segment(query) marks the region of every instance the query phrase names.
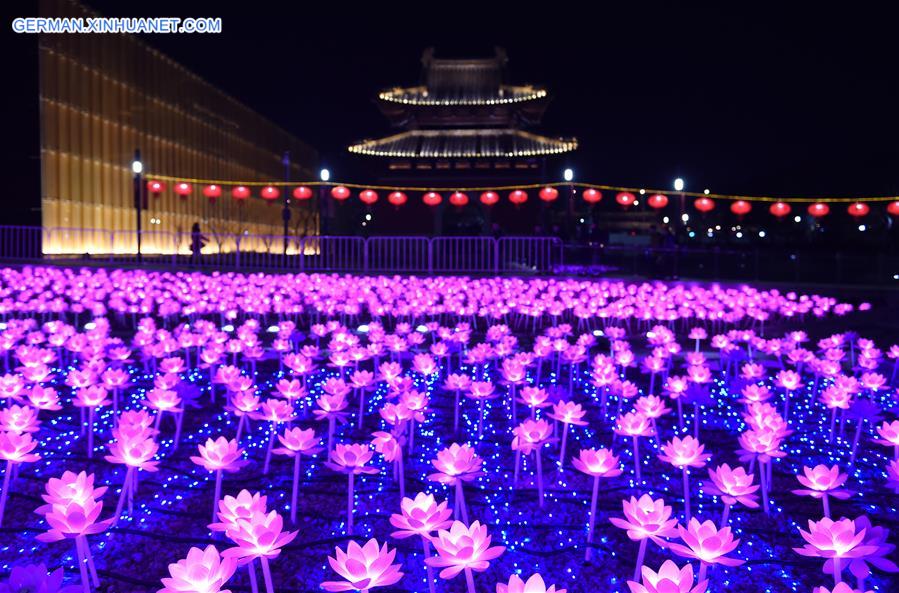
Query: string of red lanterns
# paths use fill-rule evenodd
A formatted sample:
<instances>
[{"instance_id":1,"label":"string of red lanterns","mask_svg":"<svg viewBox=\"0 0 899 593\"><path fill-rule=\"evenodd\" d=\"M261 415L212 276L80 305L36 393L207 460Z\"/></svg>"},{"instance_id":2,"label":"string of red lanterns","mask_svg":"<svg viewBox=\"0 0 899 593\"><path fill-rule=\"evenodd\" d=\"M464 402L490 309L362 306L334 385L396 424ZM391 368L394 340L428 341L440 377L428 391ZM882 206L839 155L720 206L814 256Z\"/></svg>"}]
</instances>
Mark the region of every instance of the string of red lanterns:
<instances>
[{"instance_id":1,"label":"string of red lanterns","mask_svg":"<svg viewBox=\"0 0 899 593\"><path fill-rule=\"evenodd\" d=\"M751 199L731 199L729 211L740 218L748 214L753 210ZM826 201L815 201L807 206L806 212L814 218L822 218L830 214L831 207ZM848 205L846 211L852 218L860 219L871 213L871 207L863 201L855 201ZM705 195L694 200L693 207L703 215L716 209L716 199ZM774 201L768 208L769 213L779 219L788 216L793 210L787 201ZM537 196L543 202L549 204L558 200L561 191L551 184L539 189ZM637 203L637 197L630 191L620 191L615 194L615 202L626 210ZM656 193L648 196L647 203L651 209L661 210L669 206L670 200L665 194ZM185 180L172 183L172 193L186 200L193 192L193 185ZM330 187L329 195L335 200L346 201L353 195L351 189L343 184ZM218 184L207 184L202 187L202 194L213 203L223 195L224 188ZM299 201L307 201L314 197L315 191L307 185L298 185L292 191L290 196ZM581 199L593 206L603 199L602 191L592 187L581 190ZM486 190L477 197L482 205L490 207L498 204L502 197L497 191ZM455 190L449 196L448 201L453 207L465 207L471 202L466 192ZM375 205L381 196L373 189L363 189L357 193L360 201L367 206ZM507 198L515 206L525 205L530 195L523 189L514 189L508 193ZM268 202L280 199L281 191L274 185L266 185L260 189L259 196ZM152 179L147 181L147 192L158 198L168 188L163 180ZM408 203L407 193L397 190L387 194L387 202L397 208ZM443 196L434 190L422 193L422 201L426 206L435 207L443 203ZM236 185L231 188L232 199L243 201L249 199L253 193L247 185ZM886 210L890 215L899 217L899 200L887 201Z\"/></svg>"}]
</instances>

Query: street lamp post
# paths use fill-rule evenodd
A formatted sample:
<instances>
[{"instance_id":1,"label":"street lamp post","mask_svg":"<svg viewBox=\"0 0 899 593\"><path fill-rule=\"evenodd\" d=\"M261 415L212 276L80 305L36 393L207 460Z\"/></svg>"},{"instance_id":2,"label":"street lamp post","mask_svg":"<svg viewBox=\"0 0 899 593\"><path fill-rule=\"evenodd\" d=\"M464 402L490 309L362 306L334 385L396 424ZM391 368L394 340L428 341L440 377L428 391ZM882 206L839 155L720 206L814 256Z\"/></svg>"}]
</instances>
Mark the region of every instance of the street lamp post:
<instances>
[{"instance_id":1,"label":"street lamp post","mask_svg":"<svg viewBox=\"0 0 899 593\"><path fill-rule=\"evenodd\" d=\"M685 192L684 194L685 183L682 178L675 178L673 185L675 191L680 192L679 200L680 206L680 215L682 221L683 217L686 211L685 202Z\"/></svg>"},{"instance_id":2,"label":"street lamp post","mask_svg":"<svg viewBox=\"0 0 899 593\"><path fill-rule=\"evenodd\" d=\"M283 252L286 259L288 253L289 233L289 222L291 218L289 185L290 181L290 155L289 151L285 151L282 161L284 168L284 179L285 181L283 191L284 195L284 199L282 212L282 216L284 228L283 247Z\"/></svg>"},{"instance_id":3,"label":"street lamp post","mask_svg":"<svg viewBox=\"0 0 899 593\"><path fill-rule=\"evenodd\" d=\"M566 216L566 231L569 241L573 243L574 235L574 202L575 198L574 191L574 186L572 182L574 177L574 171L570 168L566 168L563 172L563 178L568 184L568 194Z\"/></svg>"},{"instance_id":4,"label":"street lamp post","mask_svg":"<svg viewBox=\"0 0 899 593\"><path fill-rule=\"evenodd\" d=\"M142 230L143 184L142 180L143 166L139 147L134 153L134 158L131 164L133 176L133 192L134 204L136 212L136 227L137 259L138 263L142 262L141 236Z\"/></svg>"},{"instance_id":5,"label":"street lamp post","mask_svg":"<svg viewBox=\"0 0 899 593\"><path fill-rule=\"evenodd\" d=\"M328 234L328 221L325 213L326 207L327 186L324 183L319 186L319 198L318 200L320 235L323 236ZM320 181L327 182L330 180L330 171L326 168L322 168L320 171Z\"/></svg>"}]
</instances>

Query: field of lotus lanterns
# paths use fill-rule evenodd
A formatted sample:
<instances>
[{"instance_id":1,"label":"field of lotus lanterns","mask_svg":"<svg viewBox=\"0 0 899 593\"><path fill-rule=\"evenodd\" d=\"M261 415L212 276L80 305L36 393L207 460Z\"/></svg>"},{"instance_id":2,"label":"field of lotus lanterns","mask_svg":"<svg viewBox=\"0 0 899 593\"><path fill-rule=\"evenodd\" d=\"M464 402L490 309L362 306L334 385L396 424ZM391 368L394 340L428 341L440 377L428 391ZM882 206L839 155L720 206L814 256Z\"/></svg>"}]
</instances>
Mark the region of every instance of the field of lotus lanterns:
<instances>
[{"instance_id":1,"label":"field of lotus lanterns","mask_svg":"<svg viewBox=\"0 0 899 593\"><path fill-rule=\"evenodd\" d=\"M701 593L705 591L842 593L899 592L896 546L899 498L899 344L877 342L853 330L853 321L879 313L867 303L748 287L560 279L171 273L150 271L29 267L0 269L0 593L361 591L435 593Z\"/></svg>"}]
</instances>

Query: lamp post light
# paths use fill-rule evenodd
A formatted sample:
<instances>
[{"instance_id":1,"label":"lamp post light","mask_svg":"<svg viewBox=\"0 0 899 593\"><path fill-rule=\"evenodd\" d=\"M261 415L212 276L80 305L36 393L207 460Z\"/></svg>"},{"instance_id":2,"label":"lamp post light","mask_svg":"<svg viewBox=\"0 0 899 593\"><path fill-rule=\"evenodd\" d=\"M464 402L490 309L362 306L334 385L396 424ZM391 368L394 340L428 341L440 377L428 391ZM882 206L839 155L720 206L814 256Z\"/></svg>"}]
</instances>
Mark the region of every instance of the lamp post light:
<instances>
[{"instance_id":1,"label":"lamp post light","mask_svg":"<svg viewBox=\"0 0 899 593\"><path fill-rule=\"evenodd\" d=\"M142 180L143 164L141 160L140 150L139 148L134 151L134 158L131 164L131 168L133 175L133 196L136 213L136 228L137 260L139 264L142 260L141 237L142 231L142 214L144 189Z\"/></svg>"},{"instance_id":2,"label":"lamp post light","mask_svg":"<svg viewBox=\"0 0 899 593\"><path fill-rule=\"evenodd\" d=\"M323 182L319 187L318 205L319 215L319 221L320 229L319 234L323 236L328 234L328 221L325 214L326 208L327 187L326 182L330 181L331 175L330 170L326 168L322 168L319 175L320 181Z\"/></svg>"},{"instance_id":3,"label":"lamp post light","mask_svg":"<svg viewBox=\"0 0 899 593\"><path fill-rule=\"evenodd\" d=\"M566 216L566 233L568 236L568 240L573 242L574 236L574 212L575 190L572 182L574 178L574 172L572 168L566 168L563 172L563 178L568 184L568 194Z\"/></svg>"},{"instance_id":4,"label":"lamp post light","mask_svg":"<svg viewBox=\"0 0 899 593\"><path fill-rule=\"evenodd\" d=\"M285 151L282 161L284 168L284 187L283 191L284 197L282 216L284 229L283 248L283 253L286 261L288 252L289 234L289 222L291 218L290 203L290 192L289 188L290 178L290 155L289 151Z\"/></svg>"},{"instance_id":5,"label":"lamp post light","mask_svg":"<svg viewBox=\"0 0 899 593\"><path fill-rule=\"evenodd\" d=\"M674 180L673 185L674 190L680 193L680 212L682 220L686 211L685 202L685 195L684 191L685 187L685 183L683 179L678 177Z\"/></svg>"}]
</instances>

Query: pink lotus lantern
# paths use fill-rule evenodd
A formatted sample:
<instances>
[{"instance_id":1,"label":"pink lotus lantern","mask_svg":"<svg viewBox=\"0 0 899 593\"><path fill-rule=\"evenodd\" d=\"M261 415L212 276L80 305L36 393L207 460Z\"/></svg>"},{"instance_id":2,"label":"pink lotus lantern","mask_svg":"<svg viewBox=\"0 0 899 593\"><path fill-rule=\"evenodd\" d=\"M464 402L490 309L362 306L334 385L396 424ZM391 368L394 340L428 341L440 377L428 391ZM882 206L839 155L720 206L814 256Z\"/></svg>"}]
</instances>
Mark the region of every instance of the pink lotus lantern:
<instances>
[{"instance_id":1,"label":"pink lotus lantern","mask_svg":"<svg viewBox=\"0 0 899 593\"><path fill-rule=\"evenodd\" d=\"M73 403L76 407L87 408L88 412L87 445L89 458L93 457L94 418L96 408L110 404L112 402L107 399L107 393L106 389L98 385L88 386L77 390Z\"/></svg>"},{"instance_id":2,"label":"pink lotus lantern","mask_svg":"<svg viewBox=\"0 0 899 593\"><path fill-rule=\"evenodd\" d=\"M76 474L66 471L60 479L51 478L46 485L46 494L42 496L47 503L35 511L43 515L50 527L47 532L37 535L36 539L43 542L54 542L66 539L74 539L84 592L89 593L91 583L95 588L100 586L90 548L86 536L106 531L114 519L98 521L102 508L102 503L98 500L106 490L106 487L93 488L94 475L83 472Z\"/></svg>"},{"instance_id":3,"label":"pink lotus lantern","mask_svg":"<svg viewBox=\"0 0 899 593\"><path fill-rule=\"evenodd\" d=\"M460 374L449 374L444 384L444 389L454 392L455 396L454 415L454 433L458 434L459 428L459 419L460 397L461 393L469 390L471 385L471 380L469 376Z\"/></svg>"},{"instance_id":4,"label":"pink lotus lantern","mask_svg":"<svg viewBox=\"0 0 899 593\"><path fill-rule=\"evenodd\" d=\"M369 445L359 444L337 444L335 450L331 452L329 461L324 464L331 469L348 475L347 522L347 533L351 535L353 531L354 485L354 477L358 474L379 474L379 469L365 466L373 455Z\"/></svg>"},{"instance_id":5,"label":"pink lotus lantern","mask_svg":"<svg viewBox=\"0 0 899 593\"><path fill-rule=\"evenodd\" d=\"M267 497L258 493L252 494L247 490L241 490L235 498L226 494L218 503L218 522L208 525L209 529L215 532L227 532L238 527L238 520L250 520L255 514L267 514Z\"/></svg>"},{"instance_id":6,"label":"pink lotus lantern","mask_svg":"<svg viewBox=\"0 0 899 593\"><path fill-rule=\"evenodd\" d=\"M894 449L894 460L899 460L899 419L892 422L884 422L881 426L876 429L881 438L875 440L876 443L887 446L892 446Z\"/></svg>"},{"instance_id":7,"label":"pink lotus lantern","mask_svg":"<svg viewBox=\"0 0 899 593\"><path fill-rule=\"evenodd\" d=\"M825 517L830 519L829 495L844 500L850 496L850 492L840 487L846 482L848 475L840 472L839 466L835 465L829 468L822 464L812 468L803 466L804 475L797 475L797 479L805 488L791 491L795 494L817 498L821 498Z\"/></svg>"},{"instance_id":8,"label":"pink lotus lantern","mask_svg":"<svg viewBox=\"0 0 899 593\"><path fill-rule=\"evenodd\" d=\"M339 385L332 383L330 387L336 390L335 393L324 393L316 402L320 409L313 411L314 416L319 420L327 419L328 426L327 449L329 453L333 450L333 440L337 421L342 423L346 421L346 414L345 410L349 406L345 396L349 389L348 387L344 390L339 387Z\"/></svg>"},{"instance_id":9,"label":"pink lotus lantern","mask_svg":"<svg viewBox=\"0 0 899 593\"><path fill-rule=\"evenodd\" d=\"M204 445L198 445L200 456L190 456L191 461L211 472L215 472L215 486L213 506L213 522L215 519L215 514L221 492L222 478L223 471L235 472L248 463L247 461L242 459L243 451L239 446L236 439L228 440L223 435L214 440L210 437Z\"/></svg>"},{"instance_id":10,"label":"pink lotus lantern","mask_svg":"<svg viewBox=\"0 0 899 593\"><path fill-rule=\"evenodd\" d=\"M129 514L132 509L137 480L135 474L136 470L145 470L151 472L157 471L158 462L152 460L158 451L158 445L151 436L150 429L146 428L132 435L128 434L126 425L126 432L113 429L117 440L109 445L110 455L105 456L106 461L116 464L123 464L127 466L126 473L114 516L114 522L117 522L121 515L126 497L129 503Z\"/></svg>"},{"instance_id":11,"label":"pink lotus lantern","mask_svg":"<svg viewBox=\"0 0 899 593\"><path fill-rule=\"evenodd\" d=\"M28 406L21 406L13 404L8 407L0 410L0 432L7 432L19 434L27 432L31 433L39 431L40 421L38 420L36 410Z\"/></svg>"},{"instance_id":12,"label":"pink lotus lantern","mask_svg":"<svg viewBox=\"0 0 899 593\"><path fill-rule=\"evenodd\" d=\"M260 406L260 400L254 389L236 391L232 394L226 409L234 413L239 418L236 430L235 440L239 441L243 430L249 423L249 418L253 416Z\"/></svg>"},{"instance_id":13,"label":"pink lotus lantern","mask_svg":"<svg viewBox=\"0 0 899 593\"><path fill-rule=\"evenodd\" d=\"M676 401L678 414L678 428L680 432L684 432L683 407L682 403L684 395L689 388L689 379L685 376L675 376L673 375L668 377L664 385L664 390L670 397Z\"/></svg>"},{"instance_id":14,"label":"pink lotus lantern","mask_svg":"<svg viewBox=\"0 0 899 593\"><path fill-rule=\"evenodd\" d=\"M5 506L9 491L11 477L15 467L20 463L33 462L39 460L41 455L31 452L36 448L38 443L32 439L32 434L25 432L19 434L12 432L0 432L0 459L6 460L2 489L0 493L0 526L2 526Z\"/></svg>"},{"instance_id":15,"label":"pink lotus lantern","mask_svg":"<svg viewBox=\"0 0 899 593\"><path fill-rule=\"evenodd\" d=\"M399 485L399 490L401 499L405 497L405 480L402 445L404 438L400 435L398 436L390 432L377 431L372 434L372 445L378 453L382 455L385 461L389 462L394 464L394 477L397 481Z\"/></svg>"},{"instance_id":16,"label":"pink lotus lantern","mask_svg":"<svg viewBox=\"0 0 899 593\"><path fill-rule=\"evenodd\" d=\"M638 499L632 496L629 500L622 500L624 519L613 517L609 519L612 524L621 529L625 529L629 539L640 542L637 559L634 580L638 579L640 575L646 550L647 543L650 539L660 546L664 547L668 545L662 538L677 536L677 521L670 518L672 511L671 507L667 506L662 499L654 500L648 494L644 494Z\"/></svg>"},{"instance_id":17,"label":"pink lotus lantern","mask_svg":"<svg viewBox=\"0 0 899 593\"><path fill-rule=\"evenodd\" d=\"M699 580L694 586L694 574L691 564L686 564L683 568L679 568L672 560L666 560L657 572L652 571L649 567L642 567L642 582L631 581L627 583L631 593L705 593L708 585L708 580Z\"/></svg>"},{"instance_id":18,"label":"pink lotus lantern","mask_svg":"<svg viewBox=\"0 0 899 593\"><path fill-rule=\"evenodd\" d=\"M753 475L740 466L732 470L728 464L723 464L714 469L709 469L711 484L703 484L703 489L709 493L720 497L725 506L722 516L721 524L722 528L728 525L729 514L732 506L738 502L749 508L758 508L757 497L753 493L759 489L759 485L753 485Z\"/></svg>"},{"instance_id":19,"label":"pink lotus lantern","mask_svg":"<svg viewBox=\"0 0 899 593\"><path fill-rule=\"evenodd\" d=\"M586 426L588 423L582 420L586 413L583 409L581 405L571 402L561 401L553 405L553 412L548 415L553 419L563 423L563 433L560 448L560 452L559 463L560 467L564 467L568 431L571 424L578 426Z\"/></svg>"},{"instance_id":20,"label":"pink lotus lantern","mask_svg":"<svg viewBox=\"0 0 899 593\"><path fill-rule=\"evenodd\" d=\"M783 416L786 421L789 421L790 401L792 396L792 392L798 388L801 382L801 377L795 371L787 370L782 370L777 373L775 383L786 391L785 396L784 412Z\"/></svg>"},{"instance_id":21,"label":"pink lotus lantern","mask_svg":"<svg viewBox=\"0 0 899 593\"><path fill-rule=\"evenodd\" d=\"M526 582L516 575L512 575L507 584L497 583L496 590L497 593L566 593L567 589L556 589L554 584L547 588L543 579L539 573L534 573Z\"/></svg>"},{"instance_id":22,"label":"pink lotus lantern","mask_svg":"<svg viewBox=\"0 0 899 593\"><path fill-rule=\"evenodd\" d=\"M291 513L290 518L292 523L296 524L296 517L301 458L302 455L311 456L316 454L322 450L320 446L321 439L315 437L314 430L310 429L302 429L298 427L285 429L283 434L277 436L283 446L272 450L277 454L289 456L294 458L293 480L290 509Z\"/></svg>"},{"instance_id":23,"label":"pink lotus lantern","mask_svg":"<svg viewBox=\"0 0 899 593\"><path fill-rule=\"evenodd\" d=\"M438 556L426 559L427 564L434 567L442 568L439 576L444 579L451 579L464 571L468 593L476 593L472 572L483 572L489 567L490 561L500 556L504 551L506 547L498 546L491 546L491 537L487 531L487 527L475 520L469 527L460 521L454 521L449 530L443 529L439 530L436 537L432 539Z\"/></svg>"},{"instance_id":24,"label":"pink lotus lantern","mask_svg":"<svg viewBox=\"0 0 899 593\"><path fill-rule=\"evenodd\" d=\"M400 581L403 576L400 564L392 564L395 558L396 550L389 549L387 545L380 546L376 539L370 539L363 547L353 541L349 542L346 552L335 547L335 557L328 557L329 565L345 581L328 581L321 583L321 587L327 591L336 592L353 590L367 592L374 588L392 585Z\"/></svg>"},{"instance_id":25,"label":"pink lotus lantern","mask_svg":"<svg viewBox=\"0 0 899 593\"><path fill-rule=\"evenodd\" d=\"M544 445L552 441L552 428L546 420L533 420L527 419L513 430L512 449L516 452L513 482L513 487L517 486L520 463L522 454L527 455L534 451L536 456L538 497L539 508L544 506L544 493L542 471L541 450Z\"/></svg>"},{"instance_id":26,"label":"pink lotus lantern","mask_svg":"<svg viewBox=\"0 0 899 593\"><path fill-rule=\"evenodd\" d=\"M463 521L468 522L468 514L464 499L462 482L472 481L483 474L482 468L483 462L482 458L478 456L470 445L454 443L451 446L438 452L437 458L431 461L438 473L428 475L429 480L446 484L455 487L454 509L453 514L463 516Z\"/></svg>"},{"instance_id":27,"label":"pink lotus lantern","mask_svg":"<svg viewBox=\"0 0 899 593\"><path fill-rule=\"evenodd\" d=\"M588 526L587 547L584 560L591 561L593 550L591 545L595 528L596 512L600 477L610 478L620 475L622 471L618 457L613 455L609 449L599 448L601 449L582 449L577 457L572 459L572 463L576 469L588 475L593 477L593 483L590 515Z\"/></svg>"},{"instance_id":28,"label":"pink lotus lantern","mask_svg":"<svg viewBox=\"0 0 899 593\"><path fill-rule=\"evenodd\" d=\"M269 470L271 458L275 437L277 433L277 428L280 423L288 422L296 416L292 405L288 402L281 400L271 398L262 403L259 415L259 419L268 421L270 425L269 437L263 467L263 474L267 475Z\"/></svg>"},{"instance_id":29,"label":"pink lotus lantern","mask_svg":"<svg viewBox=\"0 0 899 593\"><path fill-rule=\"evenodd\" d=\"M688 467L703 468L711 455L703 453L705 447L691 436L687 436L682 439L675 437L662 446L663 454L659 455L660 459L678 468L682 469L686 519L689 523L691 515L690 510L690 493Z\"/></svg>"},{"instance_id":30,"label":"pink lotus lantern","mask_svg":"<svg viewBox=\"0 0 899 593\"><path fill-rule=\"evenodd\" d=\"M158 593L184 593L193 592L216 593L228 593L223 587L235 572L237 564L236 560L232 558L222 558L215 546L209 545L203 550L193 547L189 550L187 557L168 566L170 577L161 579L163 587Z\"/></svg>"},{"instance_id":31,"label":"pink lotus lantern","mask_svg":"<svg viewBox=\"0 0 899 593\"><path fill-rule=\"evenodd\" d=\"M430 558L430 542L431 534L441 529L445 529L451 525L450 519L452 512L447 506L447 501L437 504L433 495L422 493L418 493L414 499L403 498L401 502L401 514L393 514L390 518L390 523L399 530L391 534L394 538L401 539L417 535L421 537L425 559ZM434 580L431 564L426 564L428 575L429 592L434 593Z\"/></svg>"},{"instance_id":32,"label":"pink lotus lantern","mask_svg":"<svg viewBox=\"0 0 899 593\"><path fill-rule=\"evenodd\" d=\"M496 397L494 385L488 381L475 381L471 383L467 396L478 401L479 410L479 414L477 430L477 435L478 441L483 437L483 425L485 413L485 401Z\"/></svg>"},{"instance_id":33,"label":"pink lotus lantern","mask_svg":"<svg viewBox=\"0 0 899 593\"><path fill-rule=\"evenodd\" d=\"M799 530L800 534L807 543L801 548L794 548L794 551L803 556L826 558L831 565L835 583L840 585L842 578L842 561L863 557L877 551L877 546L864 544L866 529L862 527L859 531L855 521L845 518L835 521L828 518L824 518L817 522L809 520L809 532Z\"/></svg>"},{"instance_id":34,"label":"pink lotus lantern","mask_svg":"<svg viewBox=\"0 0 899 593\"><path fill-rule=\"evenodd\" d=\"M699 581L704 581L708 564L722 564L726 566L736 566L743 564L743 560L731 558L726 555L736 549L739 544L740 539L734 539L729 527L724 527L719 530L710 519L701 524L696 518L692 518L689 522L687 529L679 524L678 529L681 538L686 545L674 543L669 544L669 548L676 554L683 557L694 558L700 561Z\"/></svg>"},{"instance_id":35,"label":"pink lotus lantern","mask_svg":"<svg viewBox=\"0 0 899 593\"><path fill-rule=\"evenodd\" d=\"M642 413L633 411L618 417L614 431L616 434L632 438L635 475L637 483L641 483L641 468L642 462L639 455L639 449L638 438L651 436L653 433L649 419Z\"/></svg>"},{"instance_id":36,"label":"pink lotus lantern","mask_svg":"<svg viewBox=\"0 0 899 593\"><path fill-rule=\"evenodd\" d=\"M371 371L357 370L352 374L350 379L353 386L358 392L359 396L359 411L357 419L357 429L361 430L364 416L365 406L365 392L371 388L374 383L374 375Z\"/></svg>"},{"instance_id":37,"label":"pink lotus lantern","mask_svg":"<svg viewBox=\"0 0 899 593\"><path fill-rule=\"evenodd\" d=\"M235 526L227 531L227 535L237 545L224 551L222 555L226 558L235 558L240 563L251 563L257 557L260 561L267 593L274 593L274 589L270 571L269 560L275 558L280 554L281 548L291 542L296 536L297 532L283 532L283 519L275 510L267 513L255 513L248 519L238 519ZM256 577L252 564L249 569L251 580Z\"/></svg>"},{"instance_id":38,"label":"pink lotus lantern","mask_svg":"<svg viewBox=\"0 0 899 593\"><path fill-rule=\"evenodd\" d=\"M534 386L526 386L521 389L519 400L530 408L530 417L535 420L537 410L548 407L552 404L548 401L549 395L545 389Z\"/></svg>"}]
</instances>

